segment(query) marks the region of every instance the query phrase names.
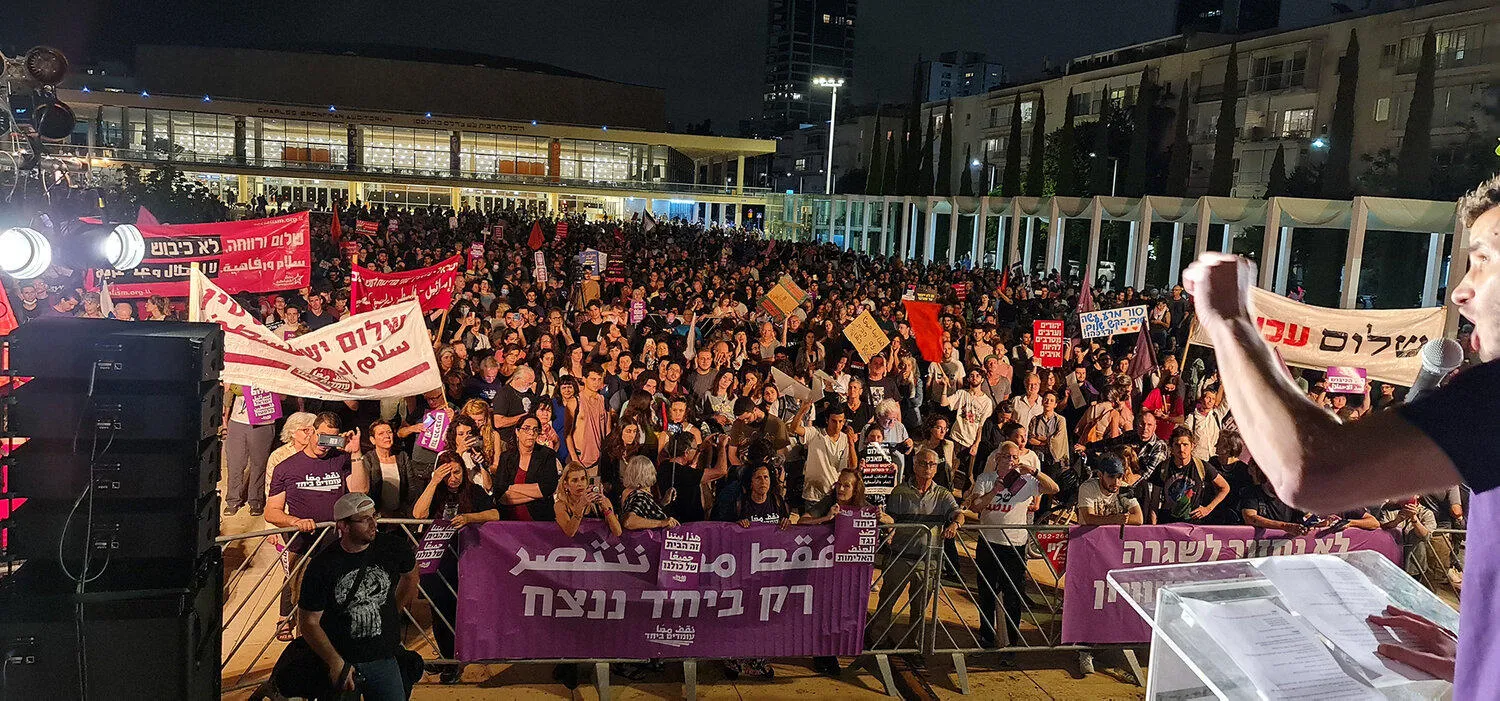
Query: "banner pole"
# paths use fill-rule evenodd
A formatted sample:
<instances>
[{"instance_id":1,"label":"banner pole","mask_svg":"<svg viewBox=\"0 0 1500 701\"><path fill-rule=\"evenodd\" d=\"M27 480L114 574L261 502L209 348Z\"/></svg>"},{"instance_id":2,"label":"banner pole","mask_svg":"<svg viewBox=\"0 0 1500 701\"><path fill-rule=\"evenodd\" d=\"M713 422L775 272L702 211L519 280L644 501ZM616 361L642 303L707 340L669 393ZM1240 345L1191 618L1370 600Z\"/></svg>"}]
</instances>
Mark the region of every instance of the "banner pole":
<instances>
[{"instance_id":1,"label":"banner pole","mask_svg":"<svg viewBox=\"0 0 1500 701\"><path fill-rule=\"evenodd\" d=\"M201 321L200 303L202 291L201 274L198 261L190 262L190 279L188 307L188 321L197 322Z\"/></svg>"}]
</instances>

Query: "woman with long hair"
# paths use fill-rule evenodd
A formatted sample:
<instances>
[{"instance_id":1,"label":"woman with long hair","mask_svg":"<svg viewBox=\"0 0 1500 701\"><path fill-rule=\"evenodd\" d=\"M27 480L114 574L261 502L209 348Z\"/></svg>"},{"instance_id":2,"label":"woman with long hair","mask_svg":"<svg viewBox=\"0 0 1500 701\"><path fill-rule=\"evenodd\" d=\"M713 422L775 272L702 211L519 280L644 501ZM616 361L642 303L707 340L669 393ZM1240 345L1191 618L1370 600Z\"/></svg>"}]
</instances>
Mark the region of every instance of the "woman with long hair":
<instances>
[{"instance_id":1,"label":"woman with long hair","mask_svg":"<svg viewBox=\"0 0 1500 701\"><path fill-rule=\"evenodd\" d=\"M464 403L461 414L473 420L482 440L481 448L485 457L485 469L493 474L498 464L498 459L501 453L509 448L493 425L493 410L489 402L482 399L470 399Z\"/></svg>"},{"instance_id":2,"label":"woman with long hair","mask_svg":"<svg viewBox=\"0 0 1500 701\"><path fill-rule=\"evenodd\" d=\"M492 493L494 485L490 457L485 454L480 430L473 418L463 414L456 415L448 431L446 445L463 459L470 480Z\"/></svg>"},{"instance_id":3,"label":"woman with long hair","mask_svg":"<svg viewBox=\"0 0 1500 701\"><path fill-rule=\"evenodd\" d=\"M604 520L612 534L617 537L622 534L622 528L610 502L597 487L592 484L586 467L577 461L568 463L559 476L559 486L554 504L554 519L569 538L576 535L585 518L592 517Z\"/></svg>"},{"instance_id":4,"label":"woman with long hair","mask_svg":"<svg viewBox=\"0 0 1500 701\"><path fill-rule=\"evenodd\" d=\"M557 396L552 402L553 406L552 429L559 436L566 436L571 434L576 420L578 408L578 400L580 393L580 381L572 377L565 376L559 379ZM566 460L571 457L565 440L556 448L560 460Z\"/></svg>"},{"instance_id":5,"label":"woman with long hair","mask_svg":"<svg viewBox=\"0 0 1500 701\"><path fill-rule=\"evenodd\" d=\"M447 520L456 528L499 520L499 513L488 494L468 478L462 457L453 451L444 451L439 455L431 478L411 509L413 517L419 519ZM456 596L452 593L458 586L458 549L461 539L454 538L440 561L438 571L421 577L424 592L441 620L433 620L432 630L442 658L454 659L454 627L456 623ZM440 681L444 684L455 684L461 676L461 664L441 671Z\"/></svg>"},{"instance_id":6,"label":"woman with long hair","mask_svg":"<svg viewBox=\"0 0 1500 701\"><path fill-rule=\"evenodd\" d=\"M705 415L726 429L735 422L734 406L736 397L734 390L737 375L727 368L719 371L709 391L705 396L703 406Z\"/></svg>"},{"instance_id":7,"label":"woman with long hair","mask_svg":"<svg viewBox=\"0 0 1500 701\"><path fill-rule=\"evenodd\" d=\"M645 452L644 431L640 424L630 419L621 419L605 439L603 446L604 460L600 462L599 475L605 485L606 493L612 496L620 494L622 489L621 478L624 466L630 459Z\"/></svg>"},{"instance_id":8,"label":"woman with long hair","mask_svg":"<svg viewBox=\"0 0 1500 701\"><path fill-rule=\"evenodd\" d=\"M558 383L559 379L556 370L556 354L554 350L547 348L537 350L534 369L536 378L535 392L539 396L551 399L557 395ZM542 338L551 338L546 335Z\"/></svg>"}]
</instances>

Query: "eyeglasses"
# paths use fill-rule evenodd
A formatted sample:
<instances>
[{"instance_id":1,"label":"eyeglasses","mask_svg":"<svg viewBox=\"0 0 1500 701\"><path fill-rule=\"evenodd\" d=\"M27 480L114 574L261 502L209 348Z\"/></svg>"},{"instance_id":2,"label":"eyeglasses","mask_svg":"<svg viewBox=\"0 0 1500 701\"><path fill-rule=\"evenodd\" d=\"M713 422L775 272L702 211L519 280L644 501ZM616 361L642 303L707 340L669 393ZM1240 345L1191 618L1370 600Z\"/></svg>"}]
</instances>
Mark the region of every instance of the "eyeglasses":
<instances>
[{"instance_id":1,"label":"eyeglasses","mask_svg":"<svg viewBox=\"0 0 1500 701\"><path fill-rule=\"evenodd\" d=\"M517 429L518 432L531 433L537 433L540 431L540 427L534 426L524 426Z\"/></svg>"}]
</instances>

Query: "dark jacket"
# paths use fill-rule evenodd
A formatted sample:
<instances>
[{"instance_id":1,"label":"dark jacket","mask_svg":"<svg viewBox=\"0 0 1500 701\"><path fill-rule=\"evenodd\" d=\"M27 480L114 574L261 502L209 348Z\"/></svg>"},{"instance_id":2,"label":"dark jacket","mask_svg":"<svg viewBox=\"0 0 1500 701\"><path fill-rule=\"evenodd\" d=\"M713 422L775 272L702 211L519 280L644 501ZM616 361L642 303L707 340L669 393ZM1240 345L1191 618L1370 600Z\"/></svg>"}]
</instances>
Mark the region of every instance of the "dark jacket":
<instances>
[{"instance_id":1,"label":"dark jacket","mask_svg":"<svg viewBox=\"0 0 1500 701\"><path fill-rule=\"evenodd\" d=\"M395 452L398 478L397 497L400 505L397 513L380 512L379 516L395 518L410 518L411 508L415 501L415 496L420 494L426 485L426 481L417 479L418 476L413 474L413 464L408 456L402 452ZM375 502L377 509L382 502L383 492L387 487L382 478L382 467L374 450L363 453L361 461L369 481L369 495Z\"/></svg>"},{"instance_id":2,"label":"dark jacket","mask_svg":"<svg viewBox=\"0 0 1500 701\"><path fill-rule=\"evenodd\" d=\"M538 484L543 498L525 504L533 521L550 521L554 519L553 496L558 484L557 453L545 446L538 444L534 447L524 484ZM493 486L494 501L501 509L502 517L507 511L505 506L501 504L501 497L514 483L519 467L519 450L511 449L501 454Z\"/></svg>"}]
</instances>

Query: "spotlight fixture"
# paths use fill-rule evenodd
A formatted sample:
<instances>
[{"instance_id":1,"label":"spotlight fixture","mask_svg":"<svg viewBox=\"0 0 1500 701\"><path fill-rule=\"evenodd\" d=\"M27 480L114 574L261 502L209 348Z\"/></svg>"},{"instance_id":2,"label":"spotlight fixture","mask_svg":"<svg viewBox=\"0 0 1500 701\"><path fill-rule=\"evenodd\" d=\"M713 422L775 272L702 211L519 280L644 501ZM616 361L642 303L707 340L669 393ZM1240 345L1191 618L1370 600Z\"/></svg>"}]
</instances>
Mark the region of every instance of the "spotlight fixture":
<instances>
[{"instance_id":1,"label":"spotlight fixture","mask_svg":"<svg viewBox=\"0 0 1500 701\"><path fill-rule=\"evenodd\" d=\"M46 46L38 46L29 50L22 60L27 75L32 81L44 85L56 85L61 82L68 72L69 63L65 55L60 51L54 48Z\"/></svg>"},{"instance_id":2,"label":"spotlight fixture","mask_svg":"<svg viewBox=\"0 0 1500 701\"><path fill-rule=\"evenodd\" d=\"M32 279L42 274L51 267L52 256L50 243L41 233L31 228L17 227L0 231L0 272L18 279Z\"/></svg>"}]
</instances>

